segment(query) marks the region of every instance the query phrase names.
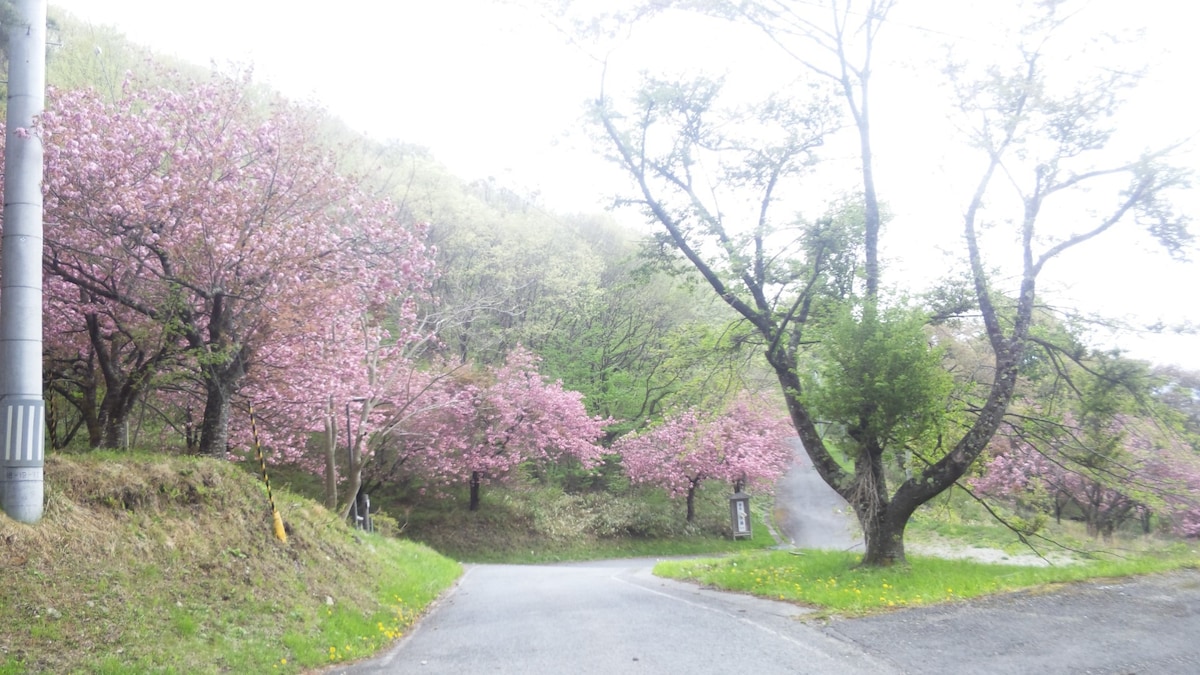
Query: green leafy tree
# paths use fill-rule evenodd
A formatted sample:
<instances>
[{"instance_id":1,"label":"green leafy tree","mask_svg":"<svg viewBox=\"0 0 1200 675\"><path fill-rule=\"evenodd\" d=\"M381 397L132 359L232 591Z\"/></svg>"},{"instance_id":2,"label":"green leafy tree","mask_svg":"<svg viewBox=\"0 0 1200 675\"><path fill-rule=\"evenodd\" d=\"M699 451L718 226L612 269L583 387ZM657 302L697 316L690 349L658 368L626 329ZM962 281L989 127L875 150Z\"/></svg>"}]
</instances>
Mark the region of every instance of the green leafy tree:
<instances>
[{"instance_id":1,"label":"green leafy tree","mask_svg":"<svg viewBox=\"0 0 1200 675\"><path fill-rule=\"evenodd\" d=\"M848 441L852 458L860 462L887 449L919 447L926 458L932 456L932 447L941 433L947 398L951 388L951 377L943 368L940 350L930 348L926 327L927 316L921 311L901 308L867 311L857 318L843 305L841 316L834 318L813 353L812 365L805 378L802 401L819 418L833 423Z\"/></svg>"},{"instance_id":2,"label":"green leafy tree","mask_svg":"<svg viewBox=\"0 0 1200 675\"><path fill-rule=\"evenodd\" d=\"M540 349L548 373L563 380L570 388L584 393L588 411L616 421L608 430L612 437L659 418L667 408L694 406L710 409L739 387L745 370L745 353L737 347L743 330L732 322L726 307L713 305L709 297L698 295L686 279L670 276L632 259L637 249L631 244L604 254L605 268L586 292L572 298Z\"/></svg>"}]
</instances>

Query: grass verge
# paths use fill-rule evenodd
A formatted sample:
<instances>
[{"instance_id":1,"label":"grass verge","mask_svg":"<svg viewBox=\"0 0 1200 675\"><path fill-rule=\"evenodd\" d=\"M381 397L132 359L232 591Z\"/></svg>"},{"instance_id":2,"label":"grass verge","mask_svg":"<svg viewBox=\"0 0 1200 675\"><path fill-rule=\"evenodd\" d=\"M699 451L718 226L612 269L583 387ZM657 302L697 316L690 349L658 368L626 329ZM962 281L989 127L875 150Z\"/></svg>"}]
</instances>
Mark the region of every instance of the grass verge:
<instances>
[{"instance_id":1,"label":"grass verge","mask_svg":"<svg viewBox=\"0 0 1200 675\"><path fill-rule=\"evenodd\" d=\"M713 484L697 498L695 522L685 522L683 505L666 497L661 491L639 491L618 495L607 493L566 494L559 488L531 485L514 485L490 490L478 511L468 511L461 500L449 499L409 511L402 527L405 534L461 561L491 563L539 563L631 557L701 555L751 551L773 546L776 542L764 524L764 506L761 500L754 501L755 521L751 538L731 539L727 487Z\"/></svg>"},{"instance_id":2,"label":"grass verge","mask_svg":"<svg viewBox=\"0 0 1200 675\"><path fill-rule=\"evenodd\" d=\"M759 523L752 530L753 537L734 540L726 536L702 533L656 538L581 538L561 542L529 540L520 549L511 544L503 548L489 549L483 548L459 552L462 559L470 562L516 564L529 564L640 557L663 557L725 554L761 550L776 543L759 518Z\"/></svg>"},{"instance_id":3,"label":"grass verge","mask_svg":"<svg viewBox=\"0 0 1200 675\"><path fill-rule=\"evenodd\" d=\"M290 673L367 656L398 637L461 572L460 565L419 544L353 532L324 507L281 490L274 497L290 534L286 545L274 538L263 483L232 463L204 459L95 452L87 455L49 457L46 466L47 507L43 521L30 527L0 516L0 602L6 620L0 623L0 673L81 672L110 673Z\"/></svg>"},{"instance_id":4,"label":"grass verge","mask_svg":"<svg viewBox=\"0 0 1200 675\"><path fill-rule=\"evenodd\" d=\"M1196 557L1189 552L1123 559L1108 559L1055 567L1000 565L909 555L909 565L886 569L854 567L862 555L855 553L809 550L800 552L772 551L741 554L719 559L661 562L653 570L657 575L769 598L794 602L823 609L817 616L838 615L855 616L897 608L918 606L971 598L1032 587L1098 578L1131 576L1199 566Z\"/></svg>"}]
</instances>

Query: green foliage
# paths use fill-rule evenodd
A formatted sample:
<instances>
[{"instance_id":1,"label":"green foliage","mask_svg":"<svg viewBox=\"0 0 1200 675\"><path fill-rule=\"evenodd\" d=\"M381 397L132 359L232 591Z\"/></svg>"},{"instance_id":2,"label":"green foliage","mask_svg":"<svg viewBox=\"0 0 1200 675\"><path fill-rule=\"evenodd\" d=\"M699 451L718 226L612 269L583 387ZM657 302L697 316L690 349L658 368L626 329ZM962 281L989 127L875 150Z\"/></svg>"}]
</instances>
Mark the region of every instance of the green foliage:
<instances>
[{"instance_id":1,"label":"green foliage","mask_svg":"<svg viewBox=\"0 0 1200 675\"><path fill-rule=\"evenodd\" d=\"M159 54L151 55L145 48L131 42L114 28L84 23L51 5L48 9L48 47L46 74L48 84L61 89L92 88L106 98L116 99L126 78L131 74L140 79L151 82L166 82L165 73L170 69L195 77L205 77L210 69L191 64L170 56Z\"/></svg>"},{"instance_id":2,"label":"green foliage","mask_svg":"<svg viewBox=\"0 0 1200 675\"><path fill-rule=\"evenodd\" d=\"M610 226L589 218L552 214L536 205L535 196L520 195L490 180L466 186L428 161L410 164L403 199L416 218L432 222L431 240L437 247L439 277L431 291L438 302L425 310L448 357L457 362L498 363L518 344L539 353L562 325L570 323L592 300L605 263L589 243L590 230ZM384 167L385 173L407 167Z\"/></svg>"},{"instance_id":3,"label":"green foliage","mask_svg":"<svg viewBox=\"0 0 1200 675\"><path fill-rule=\"evenodd\" d=\"M940 431L951 381L941 363L941 350L930 345L923 313L905 308L877 308L867 304L859 313L843 307L824 333L811 374L807 381L803 400L820 419L837 424L858 447L892 448L916 442Z\"/></svg>"},{"instance_id":4,"label":"green foliage","mask_svg":"<svg viewBox=\"0 0 1200 675\"><path fill-rule=\"evenodd\" d=\"M802 254L785 261L789 278L816 279L815 287L810 291L817 306L809 312L820 319L825 313L822 308L828 305L840 305L854 296L856 283L861 282L865 231L865 217L862 195L849 195L833 201L823 217L812 222L800 221Z\"/></svg>"},{"instance_id":5,"label":"green foliage","mask_svg":"<svg viewBox=\"0 0 1200 675\"><path fill-rule=\"evenodd\" d=\"M742 348L748 333L745 326L731 321L729 310L710 296L696 295L692 276L672 277L629 259L636 249L630 244L609 241L600 248L604 268L594 286L570 300L539 347L545 374L563 381L565 387L583 393L588 412L616 420L609 433L613 437L660 417L667 409L699 405L713 407L743 386L749 354Z\"/></svg>"}]
</instances>

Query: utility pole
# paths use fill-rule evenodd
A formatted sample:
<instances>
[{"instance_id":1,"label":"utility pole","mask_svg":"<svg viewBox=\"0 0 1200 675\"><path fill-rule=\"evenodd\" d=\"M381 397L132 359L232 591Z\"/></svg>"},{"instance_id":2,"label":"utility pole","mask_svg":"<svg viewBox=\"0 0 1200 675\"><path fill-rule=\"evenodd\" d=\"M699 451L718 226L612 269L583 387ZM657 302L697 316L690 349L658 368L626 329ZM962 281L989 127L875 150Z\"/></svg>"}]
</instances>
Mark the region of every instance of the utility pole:
<instances>
[{"instance_id":1,"label":"utility pole","mask_svg":"<svg viewBox=\"0 0 1200 675\"><path fill-rule=\"evenodd\" d=\"M5 134L2 257L0 272L0 463L0 506L12 519L26 523L37 523L43 515L43 480L45 421L42 388L42 293L43 201L42 195L43 149L41 138L30 131L35 117L45 109L46 0L14 0L15 20L7 27L9 50L8 96Z\"/></svg>"}]
</instances>

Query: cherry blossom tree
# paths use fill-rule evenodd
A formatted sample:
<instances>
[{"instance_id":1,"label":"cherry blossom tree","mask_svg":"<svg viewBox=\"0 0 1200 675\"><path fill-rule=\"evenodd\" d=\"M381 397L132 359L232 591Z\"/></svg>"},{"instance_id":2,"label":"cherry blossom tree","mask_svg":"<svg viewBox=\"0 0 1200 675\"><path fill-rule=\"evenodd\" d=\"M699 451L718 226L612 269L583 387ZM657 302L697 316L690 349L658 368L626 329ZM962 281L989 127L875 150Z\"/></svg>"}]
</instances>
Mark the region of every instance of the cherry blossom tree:
<instances>
[{"instance_id":1,"label":"cherry blossom tree","mask_svg":"<svg viewBox=\"0 0 1200 675\"><path fill-rule=\"evenodd\" d=\"M786 417L772 412L769 406L743 398L738 399L723 412L715 415L689 409L667 418L659 425L646 431L625 436L614 445L632 482L663 487L672 498L686 497L687 522L693 522L695 514L695 496L700 485L707 480L720 480L732 483L736 491L747 484L764 491L772 491L774 482L786 470L792 458L788 441L796 435Z\"/></svg>"},{"instance_id":2,"label":"cherry blossom tree","mask_svg":"<svg viewBox=\"0 0 1200 675\"><path fill-rule=\"evenodd\" d=\"M360 492L394 479L403 468L415 463L417 456L436 446L437 437L429 434L450 432L445 429L430 430L430 422L442 409L458 407L464 393L454 386L455 367L446 367L420 357L429 340L396 341L387 330L363 324L359 336L363 359L343 372L357 372L361 377L344 379L341 386L347 390L342 397L330 394L323 425L323 454L327 502L336 502L333 486L336 463L334 453L343 435L348 445L345 498L339 510L343 517L348 515ZM341 411L335 402L345 402L346 430L339 435L338 424ZM367 469L372 469L371 482L367 480Z\"/></svg>"},{"instance_id":3,"label":"cherry blossom tree","mask_svg":"<svg viewBox=\"0 0 1200 675\"><path fill-rule=\"evenodd\" d=\"M1195 496L1200 488L1200 462L1183 446L1155 430L1151 421L1120 415L1104 428L1104 435L1114 443L1106 448L1089 441L1088 431L1069 416L1051 432L1044 423L1041 430L1023 429L1009 423L988 449L991 456L981 477L971 479L970 485L985 495L1012 499L1022 506L1052 511L1056 518L1072 513L1081 515L1091 536L1110 538L1114 531L1130 520L1141 518L1147 529L1151 513L1159 515L1178 536L1200 537L1200 502Z\"/></svg>"},{"instance_id":4,"label":"cherry blossom tree","mask_svg":"<svg viewBox=\"0 0 1200 675\"><path fill-rule=\"evenodd\" d=\"M472 393L460 385L459 376L466 366L449 364L431 359L422 363L409 354L380 363L386 368L381 379L388 386L379 388L377 395L361 401L353 433L350 489L360 488L369 492L381 485L417 478L425 456L435 450L446 433L454 431L443 426L446 416L454 417L458 411L471 405L467 399Z\"/></svg>"},{"instance_id":5,"label":"cherry blossom tree","mask_svg":"<svg viewBox=\"0 0 1200 675\"><path fill-rule=\"evenodd\" d=\"M1200 487L1200 460L1191 452L1184 451L1176 445L1168 449L1160 451L1147 462L1147 469L1167 489L1162 496L1164 507L1160 513L1168 522L1172 532L1176 535L1191 538L1200 538Z\"/></svg>"},{"instance_id":6,"label":"cherry blossom tree","mask_svg":"<svg viewBox=\"0 0 1200 675\"><path fill-rule=\"evenodd\" d=\"M538 360L531 352L519 347L509 354L504 364L474 376L460 378L446 405L442 405L421 420L422 435L429 443L420 455L421 472L431 482L449 485L467 483L470 493L469 510L479 509L481 485L509 478L517 467L527 462L577 461L587 469L600 463L603 451L595 442L603 436L605 420L587 415L580 393L564 389L561 382L547 382L537 371Z\"/></svg>"},{"instance_id":7,"label":"cherry blossom tree","mask_svg":"<svg viewBox=\"0 0 1200 675\"><path fill-rule=\"evenodd\" d=\"M46 144L46 273L113 315L118 309L155 325L154 339L171 341L185 352L202 399L199 452L221 456L227 447L233 400L253 369L271 366L272 376L257 379L258 398L282 400L271 387L306 392L305 406L320 420L331 394L343 396L347 384L336 366L362 362L333 332L423 288L432 265L422 228L396 223L390 203L367 197L350 178L341 175L331 154L320 145L316 122L302 109L277 101L255 101L243 80L215 77L211 81L170 90L127 84L120 98L109 104L92 91L53 92L40 129ZM413 314L410 305L394 316L395 340L407 341ZM49 311L48 315L68 317L68 311ZM50 326L51 334L69 326Z\"/></svg>"}]
</instances>

